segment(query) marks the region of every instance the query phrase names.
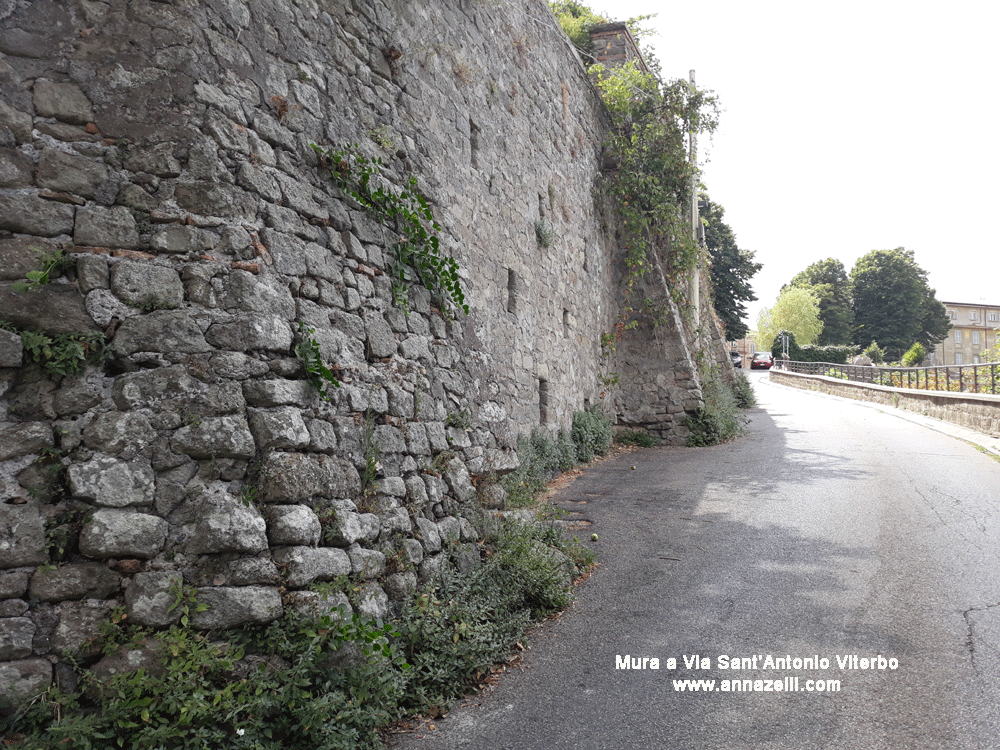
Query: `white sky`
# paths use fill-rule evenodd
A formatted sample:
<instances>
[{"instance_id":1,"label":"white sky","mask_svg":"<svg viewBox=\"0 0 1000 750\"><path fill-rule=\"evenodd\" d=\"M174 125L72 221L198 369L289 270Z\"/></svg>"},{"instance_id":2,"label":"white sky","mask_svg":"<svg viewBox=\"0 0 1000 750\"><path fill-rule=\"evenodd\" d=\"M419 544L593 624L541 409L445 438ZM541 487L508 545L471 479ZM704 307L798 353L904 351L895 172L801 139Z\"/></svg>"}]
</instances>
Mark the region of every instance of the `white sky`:
<instances>
[{"instance_id":1,"label":"white sky","mask_svg":"<svg viewBox=\"0 0 1000 750\"><path fill-rule=\"evenodd\" d=\"M1000 257L994 216L1000 207L1000 52L1000 3L990 0L914 3L895 0L842 0L834 4L784 0L703 0L671 3L646 0L590 0L592 9L616 20L652 12L658 35L652 39L665 78L686 78L694 68L698 87L715 91L723 109L719 131L699 144L705 183L712 200L720 204L741 248L752 250L764 267L752 280L759 301L748 303L748 323L753 329L760 308L773 305L781 286L810 264L833 256L850 272L857 258L874 249L911 248L941 301L966 301L1000 305Z\"/></svg>"}]
</instances>

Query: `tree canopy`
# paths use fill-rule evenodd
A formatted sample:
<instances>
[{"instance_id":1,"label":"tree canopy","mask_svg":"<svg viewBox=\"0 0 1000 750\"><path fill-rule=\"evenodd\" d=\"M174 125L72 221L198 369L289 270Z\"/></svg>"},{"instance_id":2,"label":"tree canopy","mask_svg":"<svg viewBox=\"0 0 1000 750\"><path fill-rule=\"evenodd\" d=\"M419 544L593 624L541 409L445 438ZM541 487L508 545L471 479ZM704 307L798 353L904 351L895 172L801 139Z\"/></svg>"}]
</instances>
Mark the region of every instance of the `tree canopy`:
<instances>
[{"instance_id":1,"label":"tree canopy","mask_svg":"<svg viewBox=\"0 0 1000 750\"><path fill-rule=\"evenodd\" d=\"M761 309L757 322L758 346L763 349L770 348L776 335L783 330L793 332L799 345L815 344L824 326L819 317L819 301L814 291L808 287L788 286L782 290L773 307Z\"/></svg>"},{"instance_id":2,"label":"tree canopy","mask_svg":"<svg viewBox=\"0 0 1000 750\"><path fill-rule=\"evenodd\" d=\"M927 272L916 263L913 252L900 247L892 250L874 250L859 259L851 271L854 305L854 342L862 347L876 340L885 351L887 360L898 360L917 341L930 351L946 337L951 324L943 304L935 298L935 291L927 284Z\"/></svg>"},{"instance_id":3,"label":"tree canopy","mask_svg":"<svg viewBox=\"0 0 1000 750\"><path fill-rule=\"evenodd\" d=\"M764 265L754 261L754 252L738 248L735 233L723 220L724 208L707 200L708 206L702 213L705 224L705 242L711 258L711 283L714 309L724 327L727 340L732 341L746 337L749 328L743 321L747 312L745 303L757 300L749 281Z\"/></svg>"},{"instance_id":4,"label":"tree canopy","mask_svg":"<svg viewBox=\"0 0 1000 750\"><path fill-rule=\"evenodd\" d=\"M842 262L833 258L829 258L811 265L791 279L790 286L805 287L813 290L819 301L819 317L824 326L816 342L820 346L833 345L846 345L852 343L854 318L853 304L850 278Z\"/></svg>"}]
</instances>

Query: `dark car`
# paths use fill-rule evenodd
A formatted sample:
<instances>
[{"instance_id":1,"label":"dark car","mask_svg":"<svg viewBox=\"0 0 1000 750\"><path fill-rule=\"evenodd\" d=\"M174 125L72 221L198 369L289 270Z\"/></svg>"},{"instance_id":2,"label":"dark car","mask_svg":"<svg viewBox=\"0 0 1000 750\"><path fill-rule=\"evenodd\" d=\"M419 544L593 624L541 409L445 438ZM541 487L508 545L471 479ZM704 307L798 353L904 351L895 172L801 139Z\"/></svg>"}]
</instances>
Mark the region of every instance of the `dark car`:
<instances>
[{"instance_id":1,"label":"dark car","mask_svg":"<svg viewBox=\"0 0 1000 750\"><path fill-rule=\"evenodd\" d=\"M770 369L773 365L773 358L771 354L767 352L758 352L753 355L750 366L751 369Z\"/></svg>"},{"instance_id":2,"label":"dark car","mask_svg":"<svg viewBox=\"0 0 1000 750\"><path fill-rule=\"evenodd\" d=\"M741 354L737 351L733 350L730 353L731 362L735 368L742 368L742 363L743 359Z\"/></svg>"}]
</instances>

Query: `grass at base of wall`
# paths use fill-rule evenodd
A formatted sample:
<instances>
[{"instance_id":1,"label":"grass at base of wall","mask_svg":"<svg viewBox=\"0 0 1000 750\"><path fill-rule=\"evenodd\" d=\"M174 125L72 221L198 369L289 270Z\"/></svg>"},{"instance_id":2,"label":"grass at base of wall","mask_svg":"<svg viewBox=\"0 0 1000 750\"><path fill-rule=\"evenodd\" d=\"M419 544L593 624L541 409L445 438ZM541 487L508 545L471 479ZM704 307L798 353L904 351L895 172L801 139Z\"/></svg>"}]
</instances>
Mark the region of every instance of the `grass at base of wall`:
<instances>
[{"instance_id":1,"label":"grass at base of wall","mask_svg":"<svg viewBox=\"0 0 1000 750\"><path fill-rule=\"evenodd\" d=\"M546 525L503 521L493 536L482 543L482 564L463 575L451 569L416 594L389 623L362 617L304 617L291 611L271 625L227 632L228 639L178 626L159 631L131 626L121 617L106 629L108 651L140 647L150 658L145 667L100 681L82 668L74 670L75 687L63 676L64 691L54 687L19 706L16 714L0 724L0 736L7 747L40 750L123 747L138 750L194 748L276 750L342 750L380 747L380 732L405 715L441 712L489 675L492 665L505 661L533 623L568 605L571 597L570 573L593 563L590 554Z\"/></svg>"},{"instance_id":2,"label":"grass at base of wall","mask_svg":"<svg viewBox=\"0 0 1000 750\"><path fill-rule=\"evenodd\" d=\"M703 378L704 407L695 414L688 416L685 423L692 432L687 439L687 445L695 447L715 445L738 436L744 432L748 421L739 411L756 405L756 398L751 384L744 374L738 372L732 384L725 382L717 370L712 369Z\"/></svg>"}]
</instances>

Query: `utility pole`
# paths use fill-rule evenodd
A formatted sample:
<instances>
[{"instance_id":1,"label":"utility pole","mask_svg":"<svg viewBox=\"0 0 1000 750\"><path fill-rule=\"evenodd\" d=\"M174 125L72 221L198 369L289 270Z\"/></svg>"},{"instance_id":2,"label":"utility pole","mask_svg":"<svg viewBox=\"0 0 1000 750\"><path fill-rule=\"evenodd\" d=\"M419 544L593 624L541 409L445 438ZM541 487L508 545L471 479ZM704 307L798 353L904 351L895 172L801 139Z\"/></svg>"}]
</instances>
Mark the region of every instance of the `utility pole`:
<instances>
[{"instance_id":1,"label":"utility pole","mask_svg":"<svg viewBox=\"0 0 1000 750\"><path fill-rule=\"evenodd\" d=\"M691 220L692 240L696 248L697 253L695 263L691 273L689 296L693 307L693 316L696 338L700 338L700 254L698 192L697 163L697 145L695 129L691 127L689 131L690 164L691 176ZM695 70L691 69L689 75L689 82L692 95L695 91Z\"/></svg>"}]
</instances>

